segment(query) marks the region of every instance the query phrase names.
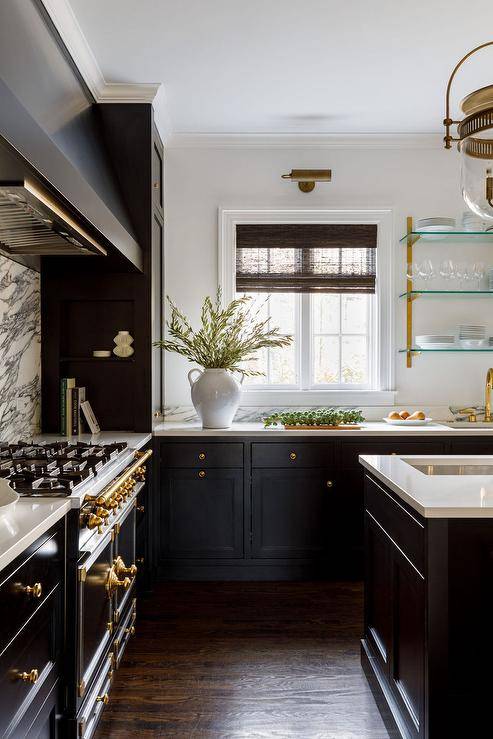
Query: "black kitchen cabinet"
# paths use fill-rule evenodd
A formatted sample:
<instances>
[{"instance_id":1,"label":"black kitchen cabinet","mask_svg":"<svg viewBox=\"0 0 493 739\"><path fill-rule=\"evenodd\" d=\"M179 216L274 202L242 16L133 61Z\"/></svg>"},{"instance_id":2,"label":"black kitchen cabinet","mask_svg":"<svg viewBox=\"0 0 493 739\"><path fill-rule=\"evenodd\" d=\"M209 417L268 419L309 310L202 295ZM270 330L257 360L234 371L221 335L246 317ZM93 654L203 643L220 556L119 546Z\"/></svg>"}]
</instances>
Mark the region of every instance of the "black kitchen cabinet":
<instances>
[{"instance_id":1,"label":"black kitchen cabinet","mask_svg":"<svg viewBox=\"0 0 493 739\"><path fill-rule=\"evenodd\" d=\"M366 512L365 517L365 580L367 590L365 600L365 637L372 645L374 658L379 662L381 671L388 676L391 645L391 541L380 526L370 514Z\"/></svg>"},{"instance_id":2,"label":"black kitchen cabinet","mask_svg":"<svg viewBox=\"0 0 493 739\"><path fill-rule=\"evenodd\" d=\"M188 469L178 468L164 470L162 478L161 500L163 549L164 556L168 558L193 559L234 559L244 557L244 523L243 471L236 469Z\"/></svg>"},{"instance_id":3,"label":"black kitchen cabinet","mask_svg":"<svg viewBox=\"0 0 493 739\"><path fill-rule=\"evenodd\" d=\"M325 556L333 543L331 535L333 524L331 519L330 491L334 483L327 470L311 469L254 469L252 476L252 557L289 559L294 558L302 558L311 559Z\"/></svg>"}]
</instances>

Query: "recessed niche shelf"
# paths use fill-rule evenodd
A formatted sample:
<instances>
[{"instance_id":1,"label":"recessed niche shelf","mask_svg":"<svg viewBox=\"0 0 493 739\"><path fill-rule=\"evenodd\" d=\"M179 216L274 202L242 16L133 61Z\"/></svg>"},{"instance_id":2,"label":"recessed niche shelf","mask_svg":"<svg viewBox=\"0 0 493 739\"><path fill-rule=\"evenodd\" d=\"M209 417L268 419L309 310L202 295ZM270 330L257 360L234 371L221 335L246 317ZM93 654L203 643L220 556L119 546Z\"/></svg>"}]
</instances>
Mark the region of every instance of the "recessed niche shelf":
<instances>
[{"instance_id":1,"label":"recessed niche shelf","mask_svg":"<svg viewBox=\"0 0 493 739\"><path fill-rule=\"evenodd\" d=\"M111 362L123 364L133 363L135 361L134 358L122 358L111 356L113 357L72 357L62 356L60 358L60 362L67 362L78 363L93 362L97 363L106 362Z\"/></svg>"}]
</instances>

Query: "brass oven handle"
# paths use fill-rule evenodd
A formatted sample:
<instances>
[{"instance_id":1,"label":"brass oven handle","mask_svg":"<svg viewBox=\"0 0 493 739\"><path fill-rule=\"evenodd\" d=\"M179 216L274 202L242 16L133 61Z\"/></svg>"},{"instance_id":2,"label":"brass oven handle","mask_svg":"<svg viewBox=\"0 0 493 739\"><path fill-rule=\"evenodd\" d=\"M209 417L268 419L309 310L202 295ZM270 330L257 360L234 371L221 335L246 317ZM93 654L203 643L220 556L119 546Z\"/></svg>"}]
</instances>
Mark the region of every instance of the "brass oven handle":
<instances>
[{"instance_id":1,"label":"brass oven handle","mask_svg":"<svg viewBox=\"0 0 493 739\"><path fill-rule=\"evenodd\" d=\"M16 674L17 679L33 684L37 682L39 677L39 673L37 669L31 669L30 672L20 672Z\"/></svg>"},{"instance_id":2,"label":"brass oven handle","mask_svg":"<svg viewBox=\"0 0 493 739\"><path fill-rule=\"evenodd\" d=\"M122 556L118 556L114 562L113 566L118 577L122 575L133 577L137 574L137 568L135 564L133 564L128 567L126 565L121 557Z\"/></svg>"},{"instance_id":3,"label":"brass oven handle","mask_svg":"<svg viewBox=\"0 0 493 739\"><path fill-rule=\"evenodd\" d=\"M131 585L131 581L127 576L122 580L120 580L115 570L114 565L109 569L105 587L110 598L116 590L118 588L128 589Z\"/></svg>"},{"instance_id":4,"label":"brass oven handle","mask_svg":"<svg viewBox=\"0 0 493 739\"><path fill-rule=\"evenodd\" d=\"M30 596L34 598L40 598L42 595L42 583L37 582L32 586L23 586L22 588L23 592Z\"/></svg>"},{"instance_id":5,"label":"brass oven handle","mask_svg":"<svg viewBox=\"0 0 493 739\"><path fill-rule=\"evenodd\" d=\"M125 471L122 475L118 477L102 491L96 495L85 495L85 502L95 502L97 506L102 506L106 508L115 508L117 505L113 499L116 494L120 492L119 489L124 483L134 481L133 475L142 467L145 462L153 453L153 449L149 449L144 452L135 452L135 461Z\"/></svg>"},{"instance_id":6,"label":"brass oven handle","mask_svg":"<svg viewBox=\"0 0 493 739\"><path fill-rule=\"evenodd\" d=\"M110 699L108 693L106 693L100 696L98 695L96 699L96 702L101 702L105 705L107 705L108 704Z\"/></svg>"}]
</instances>

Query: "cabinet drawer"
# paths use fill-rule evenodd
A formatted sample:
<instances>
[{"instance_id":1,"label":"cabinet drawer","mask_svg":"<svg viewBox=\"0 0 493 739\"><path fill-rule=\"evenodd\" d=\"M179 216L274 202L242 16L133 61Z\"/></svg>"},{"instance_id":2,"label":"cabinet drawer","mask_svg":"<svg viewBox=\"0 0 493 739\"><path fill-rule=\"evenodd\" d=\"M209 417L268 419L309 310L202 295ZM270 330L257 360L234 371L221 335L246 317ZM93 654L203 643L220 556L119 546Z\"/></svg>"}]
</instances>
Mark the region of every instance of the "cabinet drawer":
<instances>
[{"instance_id":1,"label":"cabinet drawer","mask_svg":"<svg viewBox=\"0 0 493 739\"><path fill-rule=\"evenodd\" d=\"M55 673L56 645L56 613L54 594L40 608L28 624L9 645L0 656L0 735L9 734L14 720L16 724L21 716L30 708L30 704L46 680L53 678Z\"/></svg>"},{"instance_id":2,"label":"cabinet drawer","mask_svg":"<svg viewBox=\"0 0 493 739\"><path fill-rule=\"evenodd\" d=\"M308 467L324 468L331 467L334 462L334 449L331 443L310 443L294 440L290 443L252 443L252 467L263 468L285 468L289 467L298 468Z\"/></svg>"},{"instance_id":3,"label":"cabinet drawer","mask_svg":"<svg viewBox=\"0 0 493 739\"><path fill-rule=\"evenodd\" d=\"M359 455L421 454L425 455L432 454L443 454L445 450L443 441L432 440L416 441L397 437L392 439L359 440L355 441L343 440L341 444L341 468L359 468Z\"/></svg>"},{"instance_id":4,"label":"cabinet drawer","mask_svg":"<svg viewBox=\"0 0 493 739\"><path fill-rule=\"evenodd\" d=\"M230 468L243 466L243 443L206 443L202 444L192 443L164 443L161 448L161 460L165 467L170 468Z\"/></svg>"},{"instance_id":5,"label":"cabinet drawer","mask_svg":"<svg viewBox=\"0 0 493 739\"><path fill-rule=\"evenodd\" d=\"M24 624L32 615L57 584L61 582L63 575L63 556L64 528L59 528L26 559L20 561L18 566L0 584L0 623L2 627L0 637L0 650L6 646Z\"/></svg>"},{"instance_id":6,"label":"cabinet drawer","mask_svg":"<svg viewBox=\"0 0 493 739\"><path fill-rule=\"evenodd\" d=\"M425 530L424 525L418 518L418 514L414 515L408 512L380 483L365 475L365 505L366 509L421 573L424 573L424 562Z\"/></svg>"}]
</instances>

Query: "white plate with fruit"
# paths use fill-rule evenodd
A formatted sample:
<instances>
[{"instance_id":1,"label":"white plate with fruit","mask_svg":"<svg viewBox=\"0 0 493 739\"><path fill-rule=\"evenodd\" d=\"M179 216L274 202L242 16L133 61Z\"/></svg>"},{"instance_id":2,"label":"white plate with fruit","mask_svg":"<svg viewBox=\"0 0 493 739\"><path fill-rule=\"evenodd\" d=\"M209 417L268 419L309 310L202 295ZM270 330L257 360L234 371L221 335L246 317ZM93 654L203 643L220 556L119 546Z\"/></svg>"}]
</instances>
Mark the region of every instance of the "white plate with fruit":
<instances>
[{"instance_id":1,"label":"white plate with fruit","mask_svg":"<svg viewBox=\"0 0 493 739\"><path fill-rule=\"evenodd\" d=\"M426 417L426 414L422 411L415 411L414 413L410 413L406 410L398 412L391 412L388 416L382 419L389 425L402 426L423 426L431 423L434 419Z\"/></svg>"}]
</instances>

